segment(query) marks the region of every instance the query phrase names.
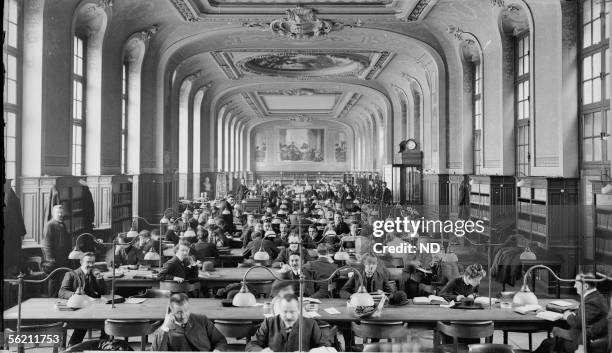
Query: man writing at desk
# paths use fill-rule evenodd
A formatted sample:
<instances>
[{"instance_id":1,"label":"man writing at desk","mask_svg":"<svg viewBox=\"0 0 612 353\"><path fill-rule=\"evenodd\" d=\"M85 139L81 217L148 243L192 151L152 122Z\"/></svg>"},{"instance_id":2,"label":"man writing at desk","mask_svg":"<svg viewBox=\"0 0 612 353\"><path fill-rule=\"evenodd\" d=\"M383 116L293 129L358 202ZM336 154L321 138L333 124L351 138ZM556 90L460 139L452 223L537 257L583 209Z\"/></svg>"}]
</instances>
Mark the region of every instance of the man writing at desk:
<instances>
[{"instance_id":1,"label":"man writing at desk","mask_svg":"<svg viewBox=\"0 0 612 353\"><path fill-rule=\"evenodd\" d=\"M255 339L249 342L246 347L245 351L282 352L291 352L299 350L299 331L298 327L299 307L298 298L293 294L287 294L280 300L280 314L272 317L266 318L262 323L255 335ZM308 351L314 348L325 346L326 344L323 339L321 330L315 320L308 318L303 318L302 347L304 351Z\"/></svg>"},{"instance_id":2,"label":"man writing at desk","mask_svg":"<svg viewBox=\"0 0 612 353\"><path fill-rule=\"evenodd\" d=\"M186 294L182 293L171 294L168 310L163 324L154 334L152 345L152 351L223 351L227 345L226 339L215 327L213 322L204 315L190 313L189 300Z\"/></svg>"}]
</instances>

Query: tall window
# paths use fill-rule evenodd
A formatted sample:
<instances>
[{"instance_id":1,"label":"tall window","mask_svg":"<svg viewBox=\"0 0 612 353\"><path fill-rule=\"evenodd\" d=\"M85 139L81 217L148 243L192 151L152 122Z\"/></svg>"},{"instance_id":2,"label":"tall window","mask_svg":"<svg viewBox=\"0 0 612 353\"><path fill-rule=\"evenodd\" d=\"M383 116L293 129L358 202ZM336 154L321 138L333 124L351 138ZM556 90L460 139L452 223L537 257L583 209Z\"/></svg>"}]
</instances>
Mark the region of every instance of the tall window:
<instances>
[{"instance_id":1,"label":"tall window","mask_svg":"<svg viewBox=\"0 0 612 353\"><path fill-rule=\"evenodd\" d=\"M583 161L587 166L589 163L598 164L608 160L606 150L607 146L604 137L608 134L607 121L609 110L610 93L608 88L610 69L607 65L610 59L608 33L608 28L610 16L609 11L610 3L598 0L584 0L582 10L582 39L581 68L582 102L581 106L582 114L582 155Z\"/></svg>"},{"instance_id":2,"label":"tall window","mask_svg":"<svg viewBox=\"0 0 612 353\"><path fill-rule=\"evenodd\" d=\"M478 62L473 65L473 71L474 90L473 99L473 127L474 131L473 135L474 137L473 144L473 154L474 174L478 175L481 173L482 163L482 134L483 126L482 103L482 85L481 64Z\"/></svg>"},{"instance_id":3,"label":"tall window","mask_svg":"<svg viewBox=\"0 0 612 353\"><path fill-rule=\"evenodd\" d=\"M19 2L16 0L10 0L4 2L4 15L3 22L5 33L3 49L3 59L5 64L4 93L4 143L6 175L7 179L16 179L18 144L18 128L20 113L20 70L21 66L20 43L20 25Z\"/></svg>"},{"instance_id":4,"label":"tall window","mask_svg":"<svg viewBox=\"0 0 612 353\"><path fill-rule=\"evenodd\" d=\"M85 96L84 91L86 74L85 71L85 45L84 40L77 36L74 37L73 58L73 78L72 101L72 175L83 175L84 148L85 114Z\"/></svg>"},{"instance_id":5,"label":"tall window","mask_svg":"<svg viewBox=\"0 0 612 353\"><path fill-rule=\"evenodd\" d=\"M530 45L529 32L525 32L515 38L516 42L515 46L516 50L515 57L515 70L516 74L515 81L515 109L517 132L516 150L517 172L517 176L525 176L530 175L530 161L531 157L530 150L530 58Z\"/></svg>"},{"instance_id":6,"label":"tall window","mask_svg":"<svg viewBox=\"0 0 612 353\"><path fill-rule=\"evenodd\" d=\"M124 174L127 172L127 126L128 92L128 64L124 63L122 67L122 105L121 128L121 173Z\"/></svg>"}]
</instances>

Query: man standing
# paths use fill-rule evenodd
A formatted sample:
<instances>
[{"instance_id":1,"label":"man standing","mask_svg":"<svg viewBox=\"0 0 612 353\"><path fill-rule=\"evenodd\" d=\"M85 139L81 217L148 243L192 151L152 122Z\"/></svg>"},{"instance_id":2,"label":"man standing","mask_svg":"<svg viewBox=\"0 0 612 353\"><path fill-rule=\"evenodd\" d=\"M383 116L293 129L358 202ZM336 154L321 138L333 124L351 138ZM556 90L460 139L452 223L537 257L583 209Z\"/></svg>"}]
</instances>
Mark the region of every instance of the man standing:
<instances>
[{"instance_id":1,"label":"man standing","mask_svg":"<svg viewBox=\"0 0 612 353\"><path fill-rule=\"evenodd\" d=\"M175 293L170 296L170 300L168 308L168 312L162 325L154 334L152 345L152 351L204 351L208 352L213 351L222 351L227 347L227 342L224 336L215 328L214 323L202 314L196 314L190 312L189 300L187 295L183 293Z\"/></svg>"},{"instance_id":2,"label":"man standing","mask_svg":"<svg viewBox=\"0 0 612 353\"><path fill-rule=\"evenodd\" d=\"M281 299L280 306L280 314L265 319L256 333L255 338L247 344L245 351L256 351L291 352L299 350L299 330L298 326L299 308L298 298L293 294L288 294ZM308 351L314 348L325 346L327 343L323 340L322 333L318 326L317 322L309 318L303 318L302 343L302 347L303 351Z\"/></svg>"},{"instance_id":3,"label":"man standing","mask_svg":"<svg viewBox=\"0 0 612 353\"><path fill-rule=\"evenodd\" d=\"M49 263L49 271L59 267L69 267L70 263L68 257L72 247L72 237L68 232L63 221L64 217L64 210L62 205L55 205L52 209L52 219L45 224L43 231L44 242L43 243L43 251L45 256L45 260ZM56 297L62 281L55 275L49 282L49 297Z\"/></svg>"},{"instance_id":4,"label":"man standing","mask_svg":"<svg viewBox=\"0 0 612 353\"><path fill-rule=\"evenodd\" d=\"M84 295L94 298L100 298L106 289L105 282L102 273L93 270L95 261L95 254L91 252L87 252L83 256L80 261L81 266L76 270L66 273L63 280L57 297L63 299L68 299L80 289ZM85 329L75 329L68 343L68 347L82 342L87 330ZM107 336L102 330L101 339Z\"/></svg>"},{"instance_id":5,"label":"man standing","mask_svg":"<svg viewBox=\"0 0 612 353\"><path fill-rule=\"evenodd\" d=\"M236 191L236 197L237 201L241 201L246 199L249 191L249 189L244 178L241 179L241 183L238 187Z\"/></svg>"}]
</instances>

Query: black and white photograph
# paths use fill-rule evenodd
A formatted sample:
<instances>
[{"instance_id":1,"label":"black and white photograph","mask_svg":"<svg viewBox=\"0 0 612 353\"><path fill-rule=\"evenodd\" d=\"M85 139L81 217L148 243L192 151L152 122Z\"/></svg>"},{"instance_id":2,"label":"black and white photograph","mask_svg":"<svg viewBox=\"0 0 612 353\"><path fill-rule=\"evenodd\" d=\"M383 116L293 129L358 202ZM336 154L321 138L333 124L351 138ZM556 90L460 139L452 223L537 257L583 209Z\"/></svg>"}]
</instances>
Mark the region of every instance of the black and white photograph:
<instances>
[{"instance_id":1,"label":"black and white photograph","mask_svg":"<svg viewBox=\"0 0 612 353\"><path fill-rule=\"evenodd\" d=\"M612 353L612 155L611 76L612 0L3 0L4 136L2 259L2 329L0 353L62 353L115 351L200 352Z\"/></svg>"}]
</instances>

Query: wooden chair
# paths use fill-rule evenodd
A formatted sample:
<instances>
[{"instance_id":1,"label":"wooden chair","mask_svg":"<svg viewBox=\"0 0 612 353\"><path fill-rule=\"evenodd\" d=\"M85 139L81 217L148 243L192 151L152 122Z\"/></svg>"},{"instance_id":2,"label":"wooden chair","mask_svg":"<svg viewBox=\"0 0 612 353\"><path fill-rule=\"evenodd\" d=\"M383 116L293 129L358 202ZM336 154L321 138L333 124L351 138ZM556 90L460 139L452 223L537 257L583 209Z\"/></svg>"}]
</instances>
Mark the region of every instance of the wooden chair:
<instances>
[{"instance_id":1,"label":"wooden chair","mask_svg":"<svg viewBox=\"0 0 612 353\"><path fill-rule=\"evenodd\" d=\"M65 339L66 325L62 322L58 322L56 323L39 325L21 326L20 335L51 335L52 339L59 338L57 343L55 342L49 342L53 344L53 353L58 353L60 348L63 347L63 342ZM6 328L4 333L4 346L9 347L8 338L9 335L16 335L16 331ZM24 345L28 345L30 343L24 343L17 344L18 352L21 353L26 351ZM32 343L38 347L39 344ZM40 342L44 344L48 342ZM13 346L13 343L9 344Z\"/></svg>"},{"instance_id":2,"label":"wooden chair","mask_svg":"<svg viewBox=\"0 0 612 353\"><path fill-rule=\"evenodd\" d=\"M484 344L472 344L468 345L469 349L468 353L514 353L513 349L509 345L501 344L486 343Z\"/></svg>"},{"instance_id":3,"label":"wooden chair","mask_svg":"<svg viewBox=\"0 0 612 353\"><path fill-rule=\"evenodd\" d=\"M491 343L494 330L494 325L492 321L466 321L464 322L451 322L448 324L442 322L438 322L434 334L434 352L453 352L457 353L462 352L468 352L468 348L466 344L459 344L459 338L472 339L478 339L485 338L486 343ZM452 337L453 339L453 344L441 344L441 334Z\"/></svg>"},{"instance_id":4,"label":"wooden chair","mask_svg":"<svg viewBox=\"0 0 612 353\"><path fill-rule=\"evenodd\" d=\"M390 341L395 338L401 338L406 336L405 326L402 321L375 321L361 320L359 323L355 322L351 322L351 330L354 336L362 338L364 344L371 342L372 340L377 341L381 339L386 339ZM359 346L354 346L352 351L360 351L362 350ZM349 346L347 342L347 351Z\"/></svg>"},{"instance_id":5,"label":"wooden chair","mask_svg":"<svg viewBox=\"0 0 612 353\"><path fill-rule=\"evenodd\" d=\"M246 345L251 339L251 338L256 332L260 325L255 323L251 321L237 321L215 320L214 322L215 326L223 336L228 337L239 339L245 338L246 342L243 344L228 344L226 351L244 351Z\"/></svg>"},{"instance_id":6,"label":"wooden chair","mask_svg":"<svg viewBox=\"0 0 612 353\"><path fill-rule=\"evenodd\" d=\"M249 288L250 288L256 293L260 296L262 296L262 294L264 298L269 298L272 287L272 285L274 281L270 280L268 281L247 281L247 284Z\"/></svg>"},{"instance_id":7,"label":"wooden chair","mask_svg":"<svg viewBox=\"0 0 612 353\"><path fill-rule=\"evenodd\" d=\"M337 326L333 326L327 322L321 321L317 321L318 326L322 333L323 340L329 343L330 346L335 348L339 351L343 351L340 346L340 344L336 337L338 330Z\"/></svg>"},{"instance_id":8,"label":"wooden chair","mask_svg":"<svg viewBox=\"0 0 612 353\"><path fill-rule=\"evenodd\" d=\"M148 335L154 332L163 323L159 321L152 323L148 320L124 320L106 319L104 326L105 332L112 337L124 337L127 342L129 337L141 337L141 350L146 350L147 342Z\"/></svg>"},{"instance_id":9,"label":"wooden chair","mask_svg":"<svg viewBox=\"0 0 612 353\"><path fill-rule=\"evenodd\" d=\"M88 351L94 351L98 350L100 344L100 340L88 340L71 346L66 349L61 353L74 353Z\"/></svg>"},{"instance_id":10,"label":"wooden chair","mask_svg":"<svg viewBox=\"0 0 612 353\"><path fill-rule=\"evenodd\" d=\"M198 296L201 286L201 282L195 282L191 283L186 281L180 283L173 281L160 281L160 289L168 291L172 293L181 293L196 294L196 298Z\"/></svg>"}]
</instances>

